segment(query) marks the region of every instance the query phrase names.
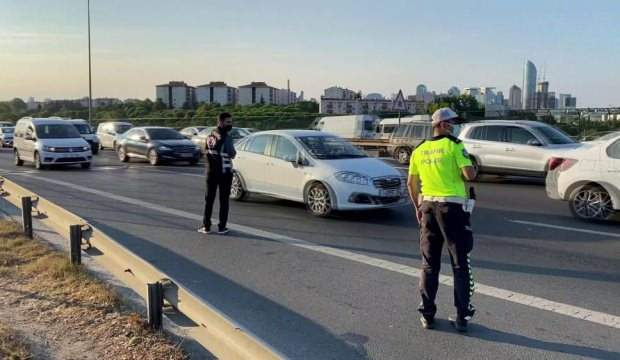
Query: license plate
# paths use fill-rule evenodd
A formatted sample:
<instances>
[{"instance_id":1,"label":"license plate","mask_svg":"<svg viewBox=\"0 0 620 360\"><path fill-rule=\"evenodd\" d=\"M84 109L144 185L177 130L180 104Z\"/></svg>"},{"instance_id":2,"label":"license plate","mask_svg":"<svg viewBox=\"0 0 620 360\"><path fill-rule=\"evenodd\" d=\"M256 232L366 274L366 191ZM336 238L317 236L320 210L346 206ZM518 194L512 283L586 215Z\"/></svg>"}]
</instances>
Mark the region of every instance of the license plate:
<instances>
[{"instance_id":1,"label":"license plate","mask_svg":"<svg viewBox=\"0 0 620 360\"><path fill-rule=\"evenodd\" d=\"M383 197L399 197L400 195L400 191L397 189L389 189L385 190L380 190L380 196Z\"/></svg>"},{"instance_id":2,"label":"license plate","mask_svg":"<svg viewBox=\"0 0 620 360\"><path fill-rule=\"evenodd\" d=\"M179 153L180 157L187 158L193 157L193 154L189 153L181 153L180 155Z\"/></svg>"}]
</instances>

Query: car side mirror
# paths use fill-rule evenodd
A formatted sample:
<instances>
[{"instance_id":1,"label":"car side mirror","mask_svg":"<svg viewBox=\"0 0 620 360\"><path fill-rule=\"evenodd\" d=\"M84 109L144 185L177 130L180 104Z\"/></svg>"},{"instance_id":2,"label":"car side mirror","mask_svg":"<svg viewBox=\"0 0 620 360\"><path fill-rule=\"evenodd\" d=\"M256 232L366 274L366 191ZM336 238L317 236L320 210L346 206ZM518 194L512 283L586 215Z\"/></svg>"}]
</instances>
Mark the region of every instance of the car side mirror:
<instances>
[{"instance_id":1,"label":"car side mirror","mask_svg":"<svg viewBox=\"0 0 620 360\"><path fill-rule=\"evenodd\" d=\"M539 141L535 139L530 139L529 141L528 139L527 145L534 146L542 146L542 143Z\"/></svg>"},{"instance_id":2,"label":"car side mirror","mask_svg":"<svg viewBox=\"0 0 620 360\"><path fill-rule=\"evenodd\" d=\"M37 139L32 135L28 134L27 133L24 137L25 140L34 141Z\"/></svg>"},{"instance_id":3,"label":"car side mirror","mask_svg":"<svg viewBox=\"0 0 620 360\"><path fill-rule=\"evenodd\" d=\"M145 143L149 141L147 140L146 136L142 135L144 136L140 136L139 139L140 142L145 142Z\"/></svg>"},{"instance_id":4,"label":"car side mirror","mask_svg":"<svg viewBox=\"0 0 620 360\"><path fill-rule=\"evenodd\" d=\"M296 159L293 161L292 162L295 167L303 166L307 166L309 163L303 156L301 153L297 153Z\"/></svg>"}]
</instances>

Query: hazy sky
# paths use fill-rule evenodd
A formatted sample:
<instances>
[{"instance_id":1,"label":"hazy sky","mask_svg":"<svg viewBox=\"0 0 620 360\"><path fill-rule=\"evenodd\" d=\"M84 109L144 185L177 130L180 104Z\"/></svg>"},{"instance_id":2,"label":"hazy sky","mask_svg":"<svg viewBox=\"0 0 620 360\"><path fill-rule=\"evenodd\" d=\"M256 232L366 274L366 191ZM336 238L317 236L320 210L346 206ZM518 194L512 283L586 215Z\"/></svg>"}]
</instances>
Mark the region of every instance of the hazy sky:
<instances>
[{"instance_id":1,"label":"hazy sky","mask_svg":"<svg viewBox=\"0 0 620 360\"><path fill-rule=\"evenodd\" d=\"M415 93L415 87L421 83L440 93L451 87L493 86L507 94L512 83L521 86L523 59L531 59L542 73L543 65L552 91L577 95L579 106L620 106L620 0L518 0L506 1L346 0L316 1L176 0L91 0L93 97L153 98L156 84L181 79L195 86L219 79L236 86L255 81L267 81L271 86L284 87L290 77L292 90L305 90L306 97L319 97L323 89L334 84L365 92L380 92L387 96L401 89L407 94ZM77 98L88 94L86 0L0 0L0 100L21 97Z\"/></svg>"}]
</instances>

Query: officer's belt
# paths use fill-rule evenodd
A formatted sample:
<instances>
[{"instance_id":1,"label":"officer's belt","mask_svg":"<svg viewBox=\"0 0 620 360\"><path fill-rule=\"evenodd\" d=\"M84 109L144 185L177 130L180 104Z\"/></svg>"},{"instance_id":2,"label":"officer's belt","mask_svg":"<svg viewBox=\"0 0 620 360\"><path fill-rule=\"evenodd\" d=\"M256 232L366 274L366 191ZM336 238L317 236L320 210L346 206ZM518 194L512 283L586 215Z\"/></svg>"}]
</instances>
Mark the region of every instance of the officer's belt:
<instances>
[{"instance_id":1,"label":"officer's belt","mask_svg":"<svg viewBox=\"0 0 620 360\"><path fill-rule=\"evenodd\" d=\"M448 197L432 196L428 196L422 195L422 201L436 202L445 203L453 203L457 204L464 205L468 202L465 198L457 197Z\"/></svg>"}]
</instances>

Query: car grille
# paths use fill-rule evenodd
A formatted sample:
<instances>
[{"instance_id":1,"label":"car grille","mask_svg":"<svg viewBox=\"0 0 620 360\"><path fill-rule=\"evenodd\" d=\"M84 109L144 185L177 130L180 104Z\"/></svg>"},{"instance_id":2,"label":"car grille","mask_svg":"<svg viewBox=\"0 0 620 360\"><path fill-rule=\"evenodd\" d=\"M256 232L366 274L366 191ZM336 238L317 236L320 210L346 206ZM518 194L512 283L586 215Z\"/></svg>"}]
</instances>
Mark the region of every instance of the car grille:
<instances>
[{"instance_id":1,"label":"car grille","mask_svg":"<svg viewBox=\"0 0 620 360\"><path fill-rule=\"evenodd\" d=\"M55 147L54 150L54 152L61 153L80 152L84 152L83 147Z\"/></svg>"},{"instance_id":2,"label":"car grille","mask_svg":"<svg viewBox=\"0 0 620 360\"><path fill-rule=\"evenodd\" d=\"M396 177L392 177L394 178L381 178L375 179L374 178L373 183L376 188L383 189L396 189L401 187L401 179Z\"/></svg>"},{"instance_id":3,"label":"car grille","mask_svg":"<svg viewBox=\"0 0 620 360\"><path fill-rule=\"evenodd\" d=\"M185 152L194 152L196 148L195 146L177 146L172 149L176 152L182 153Z\"/></svg>"},{"instance_id":4,"label":"car grille","mask_svg":"<svg viewBox=\"0 0 620 360\"><path fill-rule=\"evenodd\" d=\"M60 158L55 161L57 163L61 163L78 162L82 162L87 160L83 157L66 157L64 158Z\"/></svg>"}]
</instances>

